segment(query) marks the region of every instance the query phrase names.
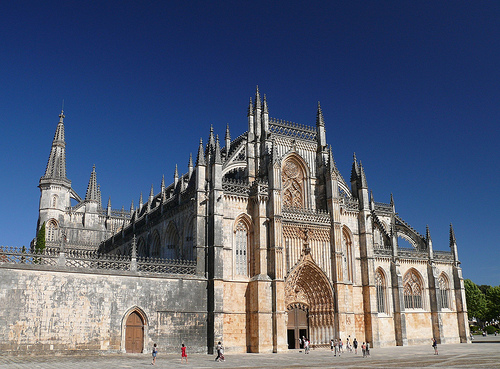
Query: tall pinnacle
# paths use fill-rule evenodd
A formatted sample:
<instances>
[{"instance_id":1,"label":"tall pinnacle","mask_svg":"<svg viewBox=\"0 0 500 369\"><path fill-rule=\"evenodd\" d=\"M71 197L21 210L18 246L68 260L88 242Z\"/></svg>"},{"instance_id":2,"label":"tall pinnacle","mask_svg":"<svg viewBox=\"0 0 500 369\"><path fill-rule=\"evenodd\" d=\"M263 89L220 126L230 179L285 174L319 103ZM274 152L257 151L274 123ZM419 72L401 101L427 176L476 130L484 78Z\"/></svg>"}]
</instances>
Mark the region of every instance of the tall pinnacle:
<instances>
[{"instance_id":1,"label":"tall pinnacle","mask_svg":"<svg viewBox=\"0 0 500 369\"><path fill-rule=\"evenodd\" d=\"M214 163L217 164L222 164L222 161L220 147L218 134L216 138L215 149L215 154Z\"/></svg>"},{"instance_id":2,"label":"tall pinnacle","mask_svg":"<svg viewBox=\"0 0 500 369\"><path fill-rule=\"evenodd\" d=\"M351 182L356 181L357 181L358 178L360 174L359 172L359 168L357 162L356 154L354 152L353 157L353 161L351 173Z\"/></svg>"},{"instance_id":3,"label":"tall pinnacle","mask_svg":"<svg viewBox=\"0 0 500 369\"><path fill-rule=\"evenodd\" d=\"M206 165L205 156L203 148L203 143L201 138L200 137L200 141L198 153L196 162L196 166L203 165L203 166Z\"/></svg>"},{"instance_id":4,"label":"tall pinnacle","mask_svg":"<svg viewBox=\"0 0 500 369\"><path fill-rule=\"evenodd\" d=\"M64 124L63 120L65 116L63 110L59 115L59 120L54 137L45 173L43 179L58 179L67 180L66 175L65 145L65 141Z\"/></svg>"},{"instance_id":5,"label":"tall pinnacle","mask_svg":"<svg viewBox=\"0 0 500 369\"><path fill-rule=\"evenodd\" d=\"M248 116L252 116L254 114L253 111L253 107L252 98L250 97L249 105L248 110Z\"/></svg>"},{"instance_id":6,"label":"tall pinnacle","mask_svg":"<svg viewBox=\"0 0 500 369\"><path fill-rule=\"evenodd\" d=\"M257 85L256 89L255 104L255 108L257 109L261 109L261 101L258 85Z\"/></svg>"},{"instance_id":7,"label":"tall pinnacle","mask_svg":"<svg viewBox=\"0 0 500 369\"><path fill-rule=\"evenodd\" d=\"M93 168L90 177L86 193L85 200L88 201L93 201L98 202L99 198L97 182L96 178L95 165L93 165Z\"/></svg>"},{"instance_id":8,"label":"tall pinnacle","mask_svg":"<svg viewBox=\"0 0 500 369\"><path fill-rule=\"evenodd\" d=\"M316 125L319 126L325 126L324 119L322 111L319 100L318 102L317 117L316 121Z\"/></svg>"}]
</instances>

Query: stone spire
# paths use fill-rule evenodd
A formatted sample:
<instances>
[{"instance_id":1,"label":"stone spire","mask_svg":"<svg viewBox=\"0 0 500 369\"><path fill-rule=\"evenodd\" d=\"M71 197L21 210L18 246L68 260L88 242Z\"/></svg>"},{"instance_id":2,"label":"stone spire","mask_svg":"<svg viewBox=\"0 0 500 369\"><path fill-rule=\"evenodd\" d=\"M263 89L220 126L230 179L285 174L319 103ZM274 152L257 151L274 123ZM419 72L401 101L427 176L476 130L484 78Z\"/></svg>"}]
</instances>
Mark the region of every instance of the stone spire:
<instances>
[{"instance_id":1,"label":"stone spire","mask_svg":"<svg viewBox=\"0 0 500 369\"><path fill-rule=\"evenodd\" d=\"M109 196L107 206L107 215L108 217L111 216L111 199Z\"/></svg>"},{"instance_id":2,"label":"stone spire","mask_svg":"<svg viewBox=\"0 0 500 369\"><path fill-rule=\"evenodd\" d=\"M319 100L318 102L317 115L316 120L317 142L317 152L321 152L326 145L326 138L325 125L322 111Z\"/></svg>"},{"instance_id":3,"label":"stone spire","mask_svg":"<svg viewBox=\"0 0 500 369\"><path fill-rule=\"evenodd\" d=\"M318 101L317 113L316 124L318 126L323 126L325 125L322 110L320 105L320 101Z\"/></svg>"},{"instance_id":4,"label":"stone spire","mask_svg":"<svg viewBox=\"0 0 500 369\"><path fill-rule=\"evenodd\" d=\"M192 153L190 153L188 164L188 175L190 179L193 171L193 164Z\"/></svg>"},{"instance_id":5,"label":"stone spire","mask_svg":"<svg viewBox=\"0 0 500 369\"><path fill-rule=\"evenodd\" d=\"M134 203L132 199L130 209L130 214L132 215L134 211Z\"/></svg>"},{"instance_id":6,"label":"stone spire","mask_svg":"<svg viewBox=\"0 0 500 369\"><path fill-rule=\"evenodd\" d=\"M94 165L91 173L86 193L85 200L86 201L91 201L98 202L99 200L97 183L96 178L95 165Z\"/></svg>"},{"instance_id":7,"label":"stone spire","mask_svg":"<svg viewBox=\"0 0 500 369\"><path fill-rule=\"evenodd\" d=\"M370 209L373 210L375 209L375 204L372 190L370 190Z\"/></svg>"},{"instance_id":8,"label":"stone spire","mask_svg":"<svg viewBox=\"0 0 500 369\"><path fill-rule=\"evenodd\" d=\"M450 222L450 247L454 260L455 264L458 266L460 263L458 257L458 253L456 239L453 227L453 226Z\"/></svg>"},{"instance_id":9,"label":"stone spire","mask_svg":"<svg viewBox=\"0 0 500 369\"><path fill-rule=\"evenodd\" d=\"M353 181L357 181L358 178L360 173L359 172L359 168L357 162L356 154L354 152L353 155L353 161L351 173L351 182Z\"/></svg>"},{"instance_id":10,"label":"stone spire","mask_svg":"<svg viewBox=\"0 0 500 369\"><path fill-rule=\"evenodd\" d=\"M255 108L257 109L261 109L261 99L258 84L256 87L255 104Z\"/></svg>"},{"instance_id":11,"label":"stone spire","mask_svg":"<svg viewBox=\"0 0 500 369\"><path fill-rule=\"evenodd\" d=\"M214 163L217 164L222 164L221 152L220 150L219 139L218 134L216 138L215 149L215 154Z\"/></svg>"},{"instance_id":12,"label":"stone spire","mask_svg":"<svg viewBox=\"0 0 500 369\"><path fill-rule=\"evenodd\" d=\"M360 178L361 188L368 188L366 177L364 170L364 169L361 162L360 163Z\"/></svg>"},{"instance_id":13,"label":"stone spire","mask_svg":"<svg viewBox=\"0 0 500 369\"><path fill-rule=\"evenodd\" d=\"M142 209L143 205L143 195L141 191L140 195L139 204L139 211Z\"/></svg>"},{"instance_id":14,"label":"stone spire","mask_svg":"<svg viewBox=\"0 0 500 369\"><path fill-rule=\"evenodd\" d=\"M214 134L213 125L211 125L210 130L209 137L207 145L205 152L205 156L208 158L212 155L215 145Z\"/></svg>"},{"instance_id":15,"label":"stone spire","mask_svg":"<svg viewBox=\"0 0 500 369\"><path fill-rule=\"evenodd\" d=\"M98 201L98 206L101 210L102 206L102 201L100 185L98 183L97 187Z\"/></svg>"},{"instance_id":16,"label":"stone spire","mask_svg":"<svg viewBox=\"0 0 500 369\"><path fill-rule=\"evenodd\" d=\"M228 157L230 148L231 136L230 138L229 124L227 124L225 136L225 142L226 154L226 158Z\"/></svg>"},{"instance_id":17,"label":"stone spire","mask_svg":"<svg viewBox=\"0 0 500 369\"><path fill-rule=\"evenodd\" d=\"M267 101L266 94L264 94L263 103L263 113L268 113L268 106Z\"/></svg>"},{"instance_id":18,"label":"stone spire","mask_svg":"<svg viewBox=\"0 0 500 369\"><path fill-rule=\"evenodd\" d=\"M253 111L254 109L252 99L252 97L250 97L248 111L247 116L252 116L254 115L254 111Z\"/></svg>"},{"instance_id":19,"label":"stone spire","mask_svg":"<svg viewBox=\"0 0 500 369\"><path fill-rule=\"evenodd\" d=\"M204 166L206 165L205 156L203 148L203 143L201 137L200 139L199 148L196 162L196 166Z\"/></svg>"},{"instance_id":20,"label":"stone spire","mask_svg":"<svg viewBox=\"0 0 500 369\"><path fill-rule=\"evenodd\" d=\"M65 116L63 111L63 109L59 115L59 122L57 126L52 145L45 173L43 179L56 179L67 180L66 175L65 145L64 123L63 120Z\"/></svg>"},{"instance_id":21,"label":"stone spire","mask_svg":"<svg viewBox=\"0 0 500 369\"><path fill-rule=\"evenodd\" d=\"M392 208L393 213L395 213L395 205L393 195L391 192L390 197L390 204Z\"/></svg>"},{"instance_id":22,"label":"stone spire","mask_svg":"<svg viewBox=\"0 0 500 369\"><path fill-rule=\"evenodd\" d=\"M175 165L174 178L174 189L177 186L178 180L179 179L178 170L177 164Z\"/></svg>"}]
</instances>

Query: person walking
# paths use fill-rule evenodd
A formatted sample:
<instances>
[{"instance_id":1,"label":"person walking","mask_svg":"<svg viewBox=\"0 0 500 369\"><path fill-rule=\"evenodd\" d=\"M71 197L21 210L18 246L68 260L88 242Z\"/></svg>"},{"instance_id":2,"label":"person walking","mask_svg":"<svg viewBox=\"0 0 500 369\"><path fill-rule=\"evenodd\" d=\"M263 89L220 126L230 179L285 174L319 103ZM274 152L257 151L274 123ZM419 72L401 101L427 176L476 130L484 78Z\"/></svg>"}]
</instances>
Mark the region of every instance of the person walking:
<instances>
[{"instance_id":1,"label":"person walking","mask_svg":"<svg viewBox=\"0 0 500 369\"><path fill-rule=\"evenodd\" d=\"M357 354L358 342L356 339L357 338L354 338L353 345L355 352L355 354Z\"/></svg>"},{"instance_id":2,"label":"person walking","mask_svg":"<svg viewBox=\"0 0 500 369\"><path fill-rule=\"evenodd\" d=\"M433 338L432 341L432 346L434 349L434 355L438 355L437 342L435 338Z\"/></svg>"},{"instance_id":3,"label":"person walking","mask_svg":"<svg viewBox=\"0 0 500 369\"><path fill-rule=\"evenodd\" d=\"M361 347L362 351L363 358L364 357L366 357L366 347L365 342L363 342Z\"/></svg>"},{"instance_id":4,"label":"person walking","mask_svg":"<svg viewBox=\"0 0 500 369\"><path fill-rule=\"evenodd\" d=\"M152 353L152 359L153 357L151 365L155 365L156 364L157 350L158 352L157 347L157 345L156 342L153 346Z\"/></svg>"},{"instance_id":5,"label":"person walking","mask_svg":"<svg viewBox=\"0 0 500 369\"><path fill-rule=\"evenodd\" d=\"M182 344L181 351L181 362L182 364L184 357L187 365L188 362L186 350L186 348L184 344Z\"/></svg>"},{"instance_id":6,"label":"person walking","mask_svg":"<svg viewBox=\"0 0 500 369\"><path fill-rule=\"evenodd\" d=\"M216 356L215 361L219 361L221 357L221 351L222 345L220 341L219 341L217 345L216 346L217 358Z\"/></svg>"},{"instance_id":7,"label":"person walking","mask_svg":"<svg viewBox=\"0 0 500 369\"><path fill-rule=\"evenodd\" d=\"M332 338L330 342L331 351L333 352L334 350L334 341Z\"/></svg>"},{"instance_id":8,"label":"person walking","mask_svg":"<svg viewBox=\"0 0 500 369\"><path fill-rule=\"evenodd\" d=\"M305 354L309 354L310 346L310 342L308 338L306 338L304 344Z\"/></svg>"},{"instance_id":9,"label":"person walking","mask_svg":"<svg viewBox=\"0 0 500 369\"><path fill-rule=\"evenodd\" d=\"M370 354L369 348L370 349L369 343L367 340L366 345L366 356L369 356Z\"/></svg>"}]
</instances>

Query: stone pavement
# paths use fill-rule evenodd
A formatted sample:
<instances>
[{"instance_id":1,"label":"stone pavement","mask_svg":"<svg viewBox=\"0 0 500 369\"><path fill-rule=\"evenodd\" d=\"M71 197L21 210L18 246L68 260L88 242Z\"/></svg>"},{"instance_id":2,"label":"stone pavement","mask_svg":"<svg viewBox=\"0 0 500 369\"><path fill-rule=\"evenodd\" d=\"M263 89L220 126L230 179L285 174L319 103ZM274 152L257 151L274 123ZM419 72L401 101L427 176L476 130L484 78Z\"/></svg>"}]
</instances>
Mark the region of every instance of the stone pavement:
<instances>
[{"instance_id":1,"label":"stone pavement","mask_svg":"<svg viewBox=\"0 0 500 369\"><path fill-rule=\"evenodd\" d=\"M435 356L429 339L429 345L421 346L392 347L371 349L371 356L363 359L359 349L357 356L353 353L345 353L340 357L336 357L328 350L312 350L310 354L306 355L298 350L277 354L227 354L225 362L214 362L214 356L202 354L188 354L189 364L180 364L180 350L178 355L159 353L156 368L334 368L432 368L436 367L455 368L500 368L500 337L488 336L490 337L476 337L473 344L462 344L438 345L439 355ZM98 356L29 356L25 357L13 356L0 356L0 369L7 368L75 369L140 368L152 367L150 354L107 354Z\"/></svg>"}]
</instances>

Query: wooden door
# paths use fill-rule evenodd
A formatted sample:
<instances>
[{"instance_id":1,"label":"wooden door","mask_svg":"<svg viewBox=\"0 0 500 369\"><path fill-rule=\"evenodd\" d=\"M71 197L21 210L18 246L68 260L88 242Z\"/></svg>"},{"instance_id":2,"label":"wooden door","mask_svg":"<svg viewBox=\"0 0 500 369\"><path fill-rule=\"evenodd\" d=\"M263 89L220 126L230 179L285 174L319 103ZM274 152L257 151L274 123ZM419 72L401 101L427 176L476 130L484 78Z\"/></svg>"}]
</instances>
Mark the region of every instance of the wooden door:
<instances>
[{"instance_id":1,"label":"wooden door","mask_svg":"<svg viewBox=\"0 0 500 369\"><path fill-rule=\"evenodd\" d=\"M142 353L143 349L144 333L144 326L143 322L141 318L137 312L133 312L128 316L126 324L126 333L125 348L127 353Z\"/></svg>"}]
</instances>

